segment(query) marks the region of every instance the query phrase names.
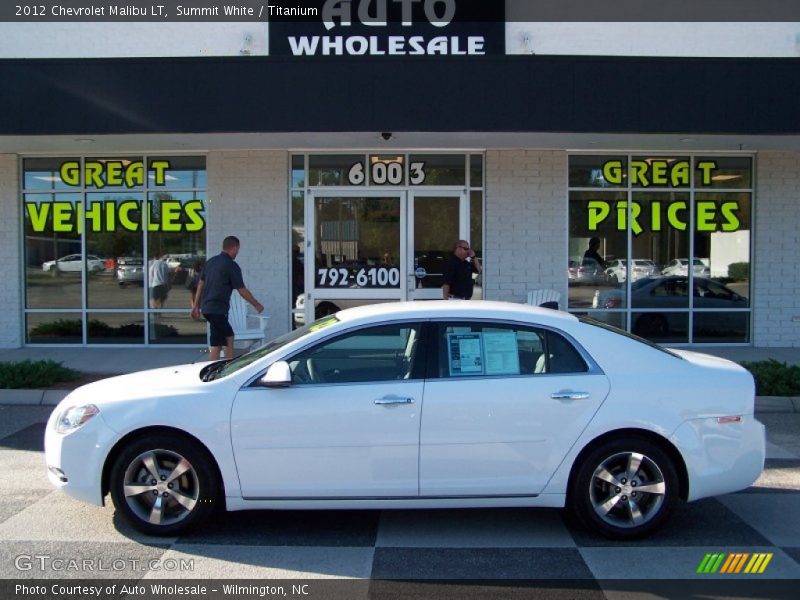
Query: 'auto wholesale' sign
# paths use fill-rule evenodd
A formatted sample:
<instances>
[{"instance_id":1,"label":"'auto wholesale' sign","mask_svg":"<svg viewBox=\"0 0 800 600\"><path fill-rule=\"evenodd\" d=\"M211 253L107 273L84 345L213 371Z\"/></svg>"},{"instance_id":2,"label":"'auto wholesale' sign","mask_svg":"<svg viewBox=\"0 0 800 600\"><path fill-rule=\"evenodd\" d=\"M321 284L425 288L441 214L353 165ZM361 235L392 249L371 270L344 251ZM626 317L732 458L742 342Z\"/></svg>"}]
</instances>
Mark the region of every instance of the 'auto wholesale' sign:
<instances>
[{"instance_id":1,"label":"'auto wholesale' sign","mask_svg":"<svg viewBox=\"0 0 800 600\"><path fill-rule=\"evenodd\" d=\"M302 3L303 9L283 13L271 12L269 38L271 55L311 56L323 57L328 56L475 56L505 53L505 2L488 2L484 0L322 0Z\"/></svg>"}]
</instances>

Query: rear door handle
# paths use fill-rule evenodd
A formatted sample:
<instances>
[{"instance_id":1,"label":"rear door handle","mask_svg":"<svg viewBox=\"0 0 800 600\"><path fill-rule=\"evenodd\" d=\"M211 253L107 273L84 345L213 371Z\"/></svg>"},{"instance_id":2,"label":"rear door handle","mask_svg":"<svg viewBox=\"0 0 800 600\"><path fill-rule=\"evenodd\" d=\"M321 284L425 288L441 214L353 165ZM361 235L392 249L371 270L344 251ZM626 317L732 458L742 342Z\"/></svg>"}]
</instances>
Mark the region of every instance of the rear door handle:
<instances>
[{"instance_id":1,"label":"rear door handle","mask_svg":"<svg viewBox=\"0 0 800 600\"><path fill-rule=\"evenodd\" d=\"M374 402L377 405L383 405L406 404L410 404L414 403L414 399L410 397L392 396L385 396L381 398L375 399Z\"/></svg>"},{"instance_id":2,"label":"rear door handle","mask_svg":"<svg viewBox=\"0 0 800 600\"><path fill-rule=\"evenodd\" d=\"M565 390L563 391L555 392L551 394L551 399L564 400L572 400L587 399L591 396L588 392L578 391L573 391Z\"/></svg>"}]
</instances>

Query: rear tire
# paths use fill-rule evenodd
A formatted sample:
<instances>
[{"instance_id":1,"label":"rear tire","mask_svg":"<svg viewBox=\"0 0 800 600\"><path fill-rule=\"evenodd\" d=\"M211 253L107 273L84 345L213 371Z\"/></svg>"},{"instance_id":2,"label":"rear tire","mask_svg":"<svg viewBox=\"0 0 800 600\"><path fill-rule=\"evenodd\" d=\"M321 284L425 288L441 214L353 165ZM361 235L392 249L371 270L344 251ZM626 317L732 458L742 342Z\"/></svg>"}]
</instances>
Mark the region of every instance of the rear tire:
<instances>
[{"instance_id":1,"label":"rear tire","mask_svg":"<svg viewBox=\"0 0 800 600\"><path fill-rule=\"evenodd\" d=\"M219 504L221 485L219 477L210 455L200 444L188 438L173 434L157 434L140 438L129 443L116 458L110 472L110 492L116 509L126 521L136 529L148 535L173 535L184 532L196 527L209 517Z\"/></svg>"},{"instance_id":2,"label":"rear tire","mask_svg":"<svg viewBox=\"0 0 800 600\"><path fill-rule=\"evenodd\" d=\"M590 452L579 466L570 483L568 507L584 526L608 538L622 540L639 538L654 532L667 521L674 509L678 498L679 479L671 459L658 445L644 438L631 437L624 439L605 442Z\"/></svg>"}]
</instances>

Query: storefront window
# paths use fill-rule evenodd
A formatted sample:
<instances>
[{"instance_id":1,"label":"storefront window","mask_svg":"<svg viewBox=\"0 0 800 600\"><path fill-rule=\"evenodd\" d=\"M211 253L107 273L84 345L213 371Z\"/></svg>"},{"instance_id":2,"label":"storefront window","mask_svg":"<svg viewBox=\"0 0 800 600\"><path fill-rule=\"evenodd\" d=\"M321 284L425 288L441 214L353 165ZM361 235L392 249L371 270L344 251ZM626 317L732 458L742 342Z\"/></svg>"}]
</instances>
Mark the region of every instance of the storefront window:
<instances>
[{"instance_id":1,"label":"storefront window","mask_svg":"<svg viewBox=\"0 0 800 600\"><path fill-rule=\"evenodd\" d=\"M62 158L31 158L25 160L25 168L23 176L23 188L28 191L49 190L69 190L72 186L65 183L61 176L60 167L63 164L76 159Z\"/></svg>"},{"instance_id":2,"label":"storefront window","mask_svg":"<svg viewBox=\"0 0 800 600\"><path fill-rule=\"evenodd\" d=\"M24 194L25 261L26 289L26 307L37 309L80 309L82 305L81 287L84 264L81 238L77 225L81 195L73 193L30 194ZM93 271L97 271L100 263L94 263Z\"/></svg>"},{"instance_id":3,"label":"storefront window","mask_svg":"<svg viewBox=\"0 0 800 600\"><path fill-rule=\"evenodd\" d=\"M483 188L483 155L470 155L470 187L475 188Z\"/></svg>"},{"instance_id":4,"label":"storefront window","mask_svg":"<svg viewBox=\"0 0 800 600\"><path fill-rule=\"evenodd\" d=\"M566 267L569 287L569 307L574 308L621 308L625 306L627 295L625 289L614 285L606 274L607 269L616 268L619 277L624 277L624 267L620 272L620 265L626 265L627 247L624 222L620 223L626 214L626 194L614 192L597 192L571 191L570 195L569 208L570 219L568 263Z\"/></svg>"},{"instance_id":5,"label":"storefront window","mask_svg":"<svg viewBox=\"0 0 800 600\"><path fill-rule=\"evenodd\" d=\"M301 189L305 187L305 157L302 155L293 155L291 159L291 185L292 189Z\"/></svg>"},{"instance_id":6,"label":"storefront window","mask_svg":"<svg viewBox=\"0 0 800 600\"><path fill-rule=\"evenodd\" d=\"M411 170L411 178L410 183L414 185L437 186L466 185L466 165L464 155L459 154L453 155L431 154L413 154L408 157ZM419 174L416 178L414 173Z\"/></svg>"},{"instance_id":7,"label":"storefront window","mask_svg":"<svg viewBox=\"0 0 800 600\"><path fill-rule=\"evenodd\" d=\"M87 278L87 307L91 309L142 309L143 301L144 271L143 262L144 252L141 226L143 193L86 193L87 208L84 219L87 252L108 261L103 270L89 271ZM115 219L121 215L123 223L109 223L108 219Z\"/></svg>"},{"instance_id":8,"label":"storefront window","mask_svg":"<svg viewBox=\"0 0 800 600\"><path fill-rule=\"evenodd\" d=\"M609 188L627 187L627 156L592 156L576 155L570 157L569 166L569 184L571 188Z\"/></svg>"},{"instance_id":9,"label":"storefront window","mask_svg":"<svg viewBox=\"0 0 800 600\"><path fill-rule=\"evenodd\" d=\"M570 156L569 217L570 221L569 306L572 311L588 312L592 317L616 325L623 324L634 333L662 343L747 343L750 338L749 268L752 259L750 242L752 158L739 156L578 156ZM593 191L592 188L620 187L619 192ZM604 265L602 271L592 266L588 258ZM586 245L588 250L581 255L577 249ZM594 244L598 255L590 253Z\"/></svg>"},{"instance_id":10,"label":"storefront window","mask_svg":"<svg viewBox=\"0 0 800 600\"><path fill-rule=\"evenodd\" d=\"M204 157L123 157L23 159L26 275L25 273L27 343L143 344L148 343L204 343L205 333L199 334L195 325L182 325L173 336L166 336L167 329L146 326L156 312L166 320L175 319L178 313L188 317L191 294L187 285L190 273L201 268L206 255L205 200L206 175ZM163 264L158 277L147 268L157 260ZM48 186L70 192L39 193ZM159 294L152 292L160 284Z\"/></svg>"},{"instance_id":11,"label":"storefront window","mask_svg":"<svg viewBox=\"0 0 800 600\"><path fill-rule=\"evenodd\" d=\"M312 155L308 156L309 168L308 186L331 186L366 185L365 164L365 157L361 155L334 155Z\"/></svg>"}]
</instances>

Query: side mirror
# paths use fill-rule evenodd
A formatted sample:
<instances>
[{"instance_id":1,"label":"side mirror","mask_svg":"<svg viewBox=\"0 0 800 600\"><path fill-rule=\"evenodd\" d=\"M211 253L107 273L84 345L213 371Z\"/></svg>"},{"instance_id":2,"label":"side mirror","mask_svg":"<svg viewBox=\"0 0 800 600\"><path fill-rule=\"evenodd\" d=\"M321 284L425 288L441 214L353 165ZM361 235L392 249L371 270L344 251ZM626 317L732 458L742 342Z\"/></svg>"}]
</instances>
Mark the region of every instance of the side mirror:
<instances>
[{"instance_id":1,"label":"side mirror","mask_svg":"<svg viewBox=\"0 0 800 600\"><path fill-rule=\"evenodd\" d=\"M263 387L274 388L287 387L291 384L292 376L290 368L287 362L283 361L278 361L269 366L265 375L258 381Z\"/></svg>"}]
</instances>

